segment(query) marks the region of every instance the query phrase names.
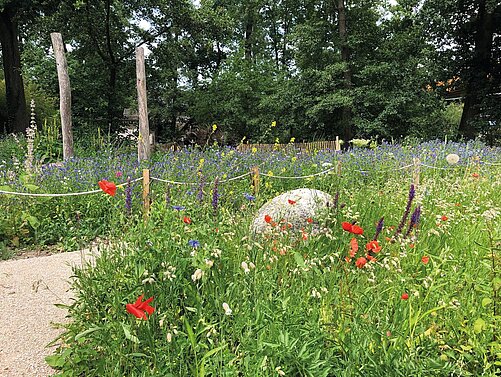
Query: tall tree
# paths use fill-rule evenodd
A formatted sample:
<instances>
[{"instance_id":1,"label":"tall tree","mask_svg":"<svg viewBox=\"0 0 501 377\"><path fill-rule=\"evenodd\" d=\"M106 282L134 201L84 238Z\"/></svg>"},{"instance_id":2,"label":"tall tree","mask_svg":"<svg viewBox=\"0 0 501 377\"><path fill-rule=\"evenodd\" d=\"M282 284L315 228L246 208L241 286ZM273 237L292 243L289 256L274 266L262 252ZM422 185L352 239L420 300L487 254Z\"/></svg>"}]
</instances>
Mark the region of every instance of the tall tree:
<instances>
[{"instance_id":1,"label":"tall tree","mask_svg":"<svg viewBox=\"0 0 501 377\"><path fill-rule=\"evenodd\" d=\"M338 26L341 49L341 60L345 66L343 73L343 78L344 88L348 91L350 91L352 87L352 77L351 62L350 49L348 43L347 17L345 5L345 0L337 0ZM351 105L346 104L342 109L341 123L342 127L342 135L344 140L351 140L353 136L352 125L352 110Z\"/></svg>"},{"instance_id":2,"label":"tall tree","mask_svg":"<svg viewBox=\"0 0 501 377\"><path fill-rule=\"evenodd\" d=\"M473 138L480 132L490 132L489 122L500 127L501 117L501 111L499 107L499 94L501 90L501 3L497 0L426 0L423 5L422 20L427 38L436 47L435 64L443 70L441 76L436 77L437 81L446 81L454 77L458 77L463 93L464 106L459 131L460 135L467 138Z\"/></svg>"},{"instance_id":3,"label":"tall tree","mask_svg":"<svg viewBox=\"0 0 501 377\"><path fill-rule=\"evenodd\" d=\"M7 132L24 132L28 126L28 118L23 80L21 73L21 61L18 36L18 22L17 18L19 14L30 3L23 1L12 1L0 0L0 41L2 49L2 56L6 90L7 114L8 118L7 123Z\"/></svg>"},{"instance_id":4,"label":"tall tree","mask_svg":"<svg viewBox=\"0 0 501 377\"><path fill-rule=\"evenodd\" d=\"M473 29L474 51L471 60L471 69L465 83L465 95L463 112L459 129L460 134L467 138L474 138L477 133L474 122L482 111L481 107L483 102L483 97L490 94L485 89L491 87L490 82L492 79L494 62L492 59L493 38L495 30L499 33L501 30L501 3L495 4L486 0L479 0L477 3L476 15L472 21L473 25ZM497 28L495 22L496 17L498 22Z\"/></svg>"}]
</instances>

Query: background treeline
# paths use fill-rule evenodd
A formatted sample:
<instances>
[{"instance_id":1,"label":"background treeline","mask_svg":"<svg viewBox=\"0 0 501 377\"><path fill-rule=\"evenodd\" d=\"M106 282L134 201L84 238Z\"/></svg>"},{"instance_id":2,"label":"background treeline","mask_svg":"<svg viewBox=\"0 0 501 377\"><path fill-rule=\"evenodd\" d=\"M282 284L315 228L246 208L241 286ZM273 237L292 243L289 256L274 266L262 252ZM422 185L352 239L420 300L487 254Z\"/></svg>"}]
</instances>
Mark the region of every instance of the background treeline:
<instances>
[{"instance_id":1,"label":"background treeline","mask_svg":"<svg viewBox=\"0 0 501 377\"><path fill-rule=\"evenodd\" d=\"M73 95L74 132L116 131L122 124L123 110L136 107L135 47L147 47L148 96L151 125L164 140L180 139L179 119L190 126L209 129L214 122L226 142L235 143L243 139L257 141L329 139L337 135L349 140L354 137L400 138L405 136L471 138L483 133L491 143L499 136L501 105L501 3L496 0L402 0L396 1L374 0L204 0L194 3L189 0L77 0L66 1L37 0L0 0L0 26L4 75L0 77L0 119L4 132L22 130L28 119L14 115L21 105L12 99L14 77L9 71L13 38L17 38L26 102L35 97L39 116L49 116L57 106L58 87L55 63L51 52L50 31L61 32L68 47L68 59ZM462 97L461 102L445 101L451 98Z\"/></svg>"}]
</instances>

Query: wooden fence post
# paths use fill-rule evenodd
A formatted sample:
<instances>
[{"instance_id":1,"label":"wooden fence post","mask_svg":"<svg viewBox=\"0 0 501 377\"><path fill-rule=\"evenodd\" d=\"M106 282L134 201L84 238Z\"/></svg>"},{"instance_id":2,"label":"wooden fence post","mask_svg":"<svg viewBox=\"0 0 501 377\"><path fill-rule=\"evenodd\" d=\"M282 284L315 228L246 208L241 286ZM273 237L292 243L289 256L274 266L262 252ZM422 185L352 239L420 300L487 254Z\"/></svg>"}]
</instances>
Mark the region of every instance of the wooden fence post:
<instances>
[{"instance_id":1,"label":"wooden fence post","mask_svg":"<svg viewBox=\"0 0 501 377\"><path fill-rule=\"evenodd\" d=\"M71 102L71 90L67 62L65 57L63 40L61 33L52 33L50 34L56 61L59 85L60 97L60 106L63 147L63 159L66 160L74 156L72 129Z\"/></svg>"},{"instance_id":2,"label":"wooden fence post","mask_svg":"<svg viewBox=\"0 0 501 377\"><path fill-rule=\"evenodd\" d=\"M142 47L136 48L136 70L137 82L138 102L139 124L138 147L138 160L140 161L150 159L150 141L147 104L146 79L145 71L144 50Z\"/></svg>"},{"instance_id":3,"label":"wooden fence post","mask_svg":"<svg viewBox=\"0 0 501 377\"><path fill-rule=\"evenodd\" d=\"M336 136L335 145L335 149L336 151L340 151L341 150L339 136Z\"/></svg>"},{"instance_id":4,"label":"wooden fence post","mask_svg":"<svg viewBox=\"0 0 501 377\"><path fill-rule=\"evenodd\" d=\"M256 196L259 192L260 180L259 167L256 166L251 169L251 183L253 195Z\"/></svg>"},{"instance_id":5,"label":"wooden fence post","mask_svg":"<svg viewBox=\"0 0 501 377\"><path fill-rule=\"evenodd\" d=\"M421 163L419 158L415 157L413 159L414 168L413 166L413 183L416 189L418 187L420 179L420 167Z\"/></svg>"},{"instance_id":6,"label":"wooden fence post","mask_svg":"<svg viewBox=\"0 0 501 377\"><path fill-rule=\"evenodd\" d=\"M149 169L143 169L143 179L142 183L143 189L143 213L144 219L146 222L149 214L150 206L150 199L149 195L150 191L150 178Z\"/></svg>"}]
</instances>

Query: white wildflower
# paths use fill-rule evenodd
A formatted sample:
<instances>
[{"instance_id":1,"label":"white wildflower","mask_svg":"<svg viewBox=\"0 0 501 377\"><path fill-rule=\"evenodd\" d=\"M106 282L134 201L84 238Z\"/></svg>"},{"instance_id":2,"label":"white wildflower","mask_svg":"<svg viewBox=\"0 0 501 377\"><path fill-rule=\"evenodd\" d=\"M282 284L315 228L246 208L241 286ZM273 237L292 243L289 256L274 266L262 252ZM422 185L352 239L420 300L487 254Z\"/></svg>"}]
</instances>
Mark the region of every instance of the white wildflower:
<instances>
[{"instance_id":1,"label":"white wildflower","mask_svg":"<svg viewBox=\"0 0 501 377\"><path fill-rule=\"evenodd\" d=\"M203 277L204 273L199 267L190 278L195 282Z\"/></svg>"},{"instance_id":2,"label":"white wildflower","mask_svg":"<svg viewBox=\"0 0 501 377\"><path fill-rule=\"evenodd\" d=\"M225 301L222 305L223 308L225 312L225 315L229 315L228 316L232 314L232 311L229 306Z\"/></svg>"},{"instance_id":3,"label":"white wildflower","mask_svg":"<svg viewBox=\"0 0 501 377\"><path fill-rule=\"evenodd\" d=\"M285 373L280 366L277 366L275 369L275 370L278 374L279 376L283 376L287 375Z\"/></svg>"},{"instance_id":4,"label":"white wildflower","mask_svg":"<svg viewBox=\"0 0 501 377\"><path fill-rule=\"evenodd\" d=\"M205 264L210 268L212 267L214 263L213 261L209 259L205 259Z\"/></svg>"},{"instance_id":5,"label":"white wildflower","mask_svg":"<svg viewBox=\"0 0 501 377\"><path fill-rule=\"evenodd\" d=\"M171 343L172 339L172 335L169 331L166 336L167 342L170 343Z\"/></svg>"},{"instance_id":6,"label":"white wildflower","mask_svg":"<svg viewBox=\"0 0 501 377\"><path fill-rule=\"evenodd\" d=\"M483 212L482 216L484 217L486 221L491 221L495 219L499 214L499 213L496 209L492 208L492 209L487 210Z\"/></svg>"},{"instance_id":7,"label":"white wildflower","mask_svg":"<svg viewBox=\"0 0 501 377\"><path fill-rule=\"evenodd\" d=\"M250 270L248 265L244 260L241 264L241 266L244 271L245 274L246 272L246 274L250 272Z\"/></svg>"}]
</instances>

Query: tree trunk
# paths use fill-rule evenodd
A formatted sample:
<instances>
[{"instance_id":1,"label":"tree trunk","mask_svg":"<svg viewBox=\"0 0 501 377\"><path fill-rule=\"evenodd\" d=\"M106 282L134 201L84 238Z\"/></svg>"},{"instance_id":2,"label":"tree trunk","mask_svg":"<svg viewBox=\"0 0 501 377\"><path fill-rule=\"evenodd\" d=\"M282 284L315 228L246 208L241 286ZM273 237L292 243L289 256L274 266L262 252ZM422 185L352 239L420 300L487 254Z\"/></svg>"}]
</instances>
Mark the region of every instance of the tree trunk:
<instances>
[{"instance_id":1,"label":"tree trunk","mask_svg":"<svg viewBox=\"0 0 501 377\"><path fill-rule=\"evenodd\" d=\"M244 39L245 37L244 46L245 54L245 58L248 62L252 60L253 53L252 49L253 45L252 41L253 37L254 19L253 10L251 5L247 5L246 9L245 22L245 34Z\"/></svg>"},{"instance_id":2,"label":"tree trunk","mask_svg":"<svg viewBox=\"0 0 501 377\"><path fill-rule=\"evenodd\" d=\"M491 57L491 53L493 44L494 22L494 14L489 12L486 8L486 0L482 0L479 5L478 14L475 27L475 46L474 55L472 61L470 75L466 84L466 90L463 111L459 128L459 134L469 139L475 138L477 131L473 121L481 114L481 106L482 100L487 92L486 90L489 85L489 76L492 72Z\"/></svg>"},{"instance_id":3,"label":"tree trunk","mask_svg":"<svg viewBox=\"0 0 501 377\"><path fill-rule=\"evenodd\" d=\"M338 28L341 45L341 60L345 65L345 69L343 73L343 77L344 87L347 92L352 89L352 74L350 66L350 50L347 44L346 8L345 7L344 0L337 0L338 20ZM349 145L347 142L353 138L352 121L352 111L351 106L347 105L342 108L341 120L342 130L342 138L346 141L345 145Z\"/></svg>"},{"instance_id":4,"label":"tree trunk","mask_svg":"<svg viewBox=\"0 0 501 377\"><path fill-rule=\"evenodd\" d=\"M7 112L8 119L7 124L7 131L16 133L20 132L24 133L28 126L28 116L23 81L21 73L20 51L19 48L17 24L13 19L14 15L7 6L0 14L0 41L2 49L2 56L6 90Z\"/></svg>"},{"instance_id":5,"label":"tree trunk","mask_svg":"<svg viewBox=\"0 0 501 377\"><path fill-rule=\"evenodd\" d=\"M57 67L60 95L60 107L63 143L63 155L64 161L74 156L73 144L71 107L71 89L67 63L64 51L64 44L60 33L51 33L51 38Z\"/></svg>"}]
</instances>

